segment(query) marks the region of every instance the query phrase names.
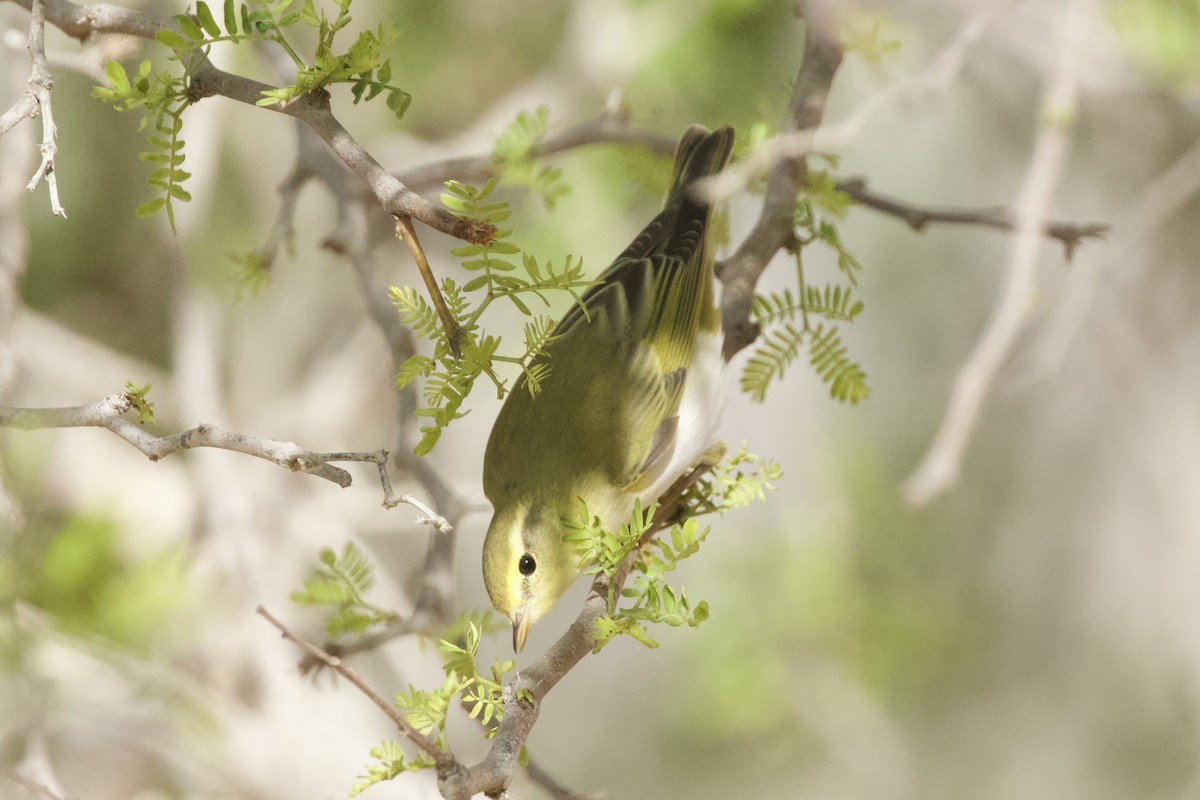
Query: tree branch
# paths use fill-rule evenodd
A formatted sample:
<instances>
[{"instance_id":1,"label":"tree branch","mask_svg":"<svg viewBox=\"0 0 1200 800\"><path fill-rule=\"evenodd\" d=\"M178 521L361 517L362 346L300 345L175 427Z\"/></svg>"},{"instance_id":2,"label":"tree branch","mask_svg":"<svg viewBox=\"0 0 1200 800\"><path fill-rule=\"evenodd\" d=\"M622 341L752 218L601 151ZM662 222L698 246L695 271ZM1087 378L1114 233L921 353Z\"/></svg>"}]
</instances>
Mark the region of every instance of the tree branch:
<instances>
[{"instance_id":1,"label":"tree branch","mask_svg":"<svg viewBox=\"0 0 1200 800\"><path fill-rule=\"evenodd\" d=\"M928 451L903 487L904 498L910 505L919 506L926 504L957 482L963 454L977 421L983 403L1024 322L1029 297L1035 283L1039 240L1064 160L1075 111L1078 86L1078 59L1083 19L1082 0L1071 0L1066 8L1058 61L1051 76L1041 108L1041 125L1016 206L1016 233L1010 251L1004 284L989 323L970 356L957 375L946 414Z\"/></svg>"},{"instance_id":2,"label":"tree branch","mask_svg":"<svg viewBox=\"0 0 1200 800\"><path fill-rule=\"evenodd\" d=\"M154 461L186 449L208 447L239 452L267 460L293 471L305 472L335 483L344 488L351 484L351 475L344 470L326 462L332 460L377 461L376 453L320 453L306 450L293 443L260 438L222 430L207 423L171 436L156 437L121 416L133 407L133 401L129 393L111 395L96 403L85 406L54 408L17 408L0 406L0 427L12 427L24 430L76 427L97 427L106 429L128 442Z\"/></svg>"},{"instance_id":3,"label":"tree branch","mask_svg":"<svg viewBox=\"0 0 1200 800\"><path fill-rule=\"evenodd\" d=\"M754 227L734 253L717 266L717 272L723 283L722 316L725 336L724 352L726 360L757 339L759 328L750 318L755 286L764 269L778 251L794 247L793 217L795 200L806 179L806 157L801 155L777 159L770 171L761 213ZM804 54L784 123L785 131L815 131L823 115L832 82L844 54L839 39L838 3L834 0L810 0L803 4L806 23Z\"/></svg>"},{"instance_id":4,"label":"tree branch","mask_svg":"<svg viewBox=\"0 0 1200 800\"><path fill-rule=\"evenodd\" d=\"M613 144L643 147L667 158L673 154L676 143L674 138L651 132L630 128L626 116L606 110L601 115L540 138L530 150L530 158L540 158L558 154L593 144ZM419 166L396 173L397 177L406 185L420 191L436 189L449 179L471 182L485 181L498 175L495 162L490 152L484 154L456 157Z\"/></svg>"},{"instance_id":5,"label":"tree branch","mask_svg":"<svg viewBox=\"0 0 1200 800\"><path fill-rule=\"evenodd\" d=\"M835 185L838 190L848 195L858 204L897 218L907 224L916 232L922 232L929 224L956 224L989 227L1008 232L1017 230L1018 222L1013 213L1003 208L978 209L922 206L908 203L869 189L865 178L857 176L838 181ZM1046 221L1041 226L1041 233L1063 245L1068 261L1085 238L1101 238L1111 229L1110 225L1102 223L1074 223L1062 221Z\"/></svg>"}]
</instances>

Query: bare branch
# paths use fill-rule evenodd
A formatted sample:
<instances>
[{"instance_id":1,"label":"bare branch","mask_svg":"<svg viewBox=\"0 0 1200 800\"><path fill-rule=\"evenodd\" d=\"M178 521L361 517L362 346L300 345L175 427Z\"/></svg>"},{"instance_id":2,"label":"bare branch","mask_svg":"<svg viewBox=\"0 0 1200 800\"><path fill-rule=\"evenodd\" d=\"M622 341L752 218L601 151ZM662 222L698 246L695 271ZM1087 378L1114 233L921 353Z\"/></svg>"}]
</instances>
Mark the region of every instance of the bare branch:
<instances>
[{"instance_id":1,"label":"bare branch","mask_svg":"<svg viewBox=\"0 0 1200 800\"><path fill-rule=\"evenodd\" d=\"M871 190L863 177L853 177L836 182L836 188L850 196L857 203L897 218L909 225L914 231L921 232L930 224L956 224L989 227L1008 232L1016 230L1017 223L1013 213L1003 208L978 209L922 206L908 203ZM1071 259L1078 246L1087 238L1101 238L1111 229L1110 225L1102 223L1073 223L1062 221L1045 221L1041 226L1041 232L1047 237L1062 242L1067 260Z\"/></svg>"},{"instance_id":2,"label":"bare branch","mask_svg":"<svg viewBox=\"0 0 1200 800\"><path fill-rule=\"evenodd\" d=\"M1042 104L1042 123L1016 205L1016 234L1012 242L1003 288L987 327L956 378L946 414L928 451L902 489L906 502L917 507L926 504L953 485L958 477L962 456L976 424L982 404L1023 323L1030 294L1034 286L1041 233L1060 174L1075 112L1078 83L1078 62L1083 16L1082 0L1072 0L1067 6L1059 56Z\"/></svg>"},{"instance_id":3,"label":"bare branch","mask_svg":"<svg viewBox=\"0 0 1200 800\"><path fill-rule=\"evenodd\" d=\"M326 666L333 669L353 685L392 720L403 735L434 759L438 766L439 774L445 769L456 767L462 769L451 755L440 750L435 743L415 728L399 713L395 707L370 688L354 669L344 663L341 659L326 652L316 645L295 634L260 604L255 611L279 631L283 638L293 643L309 656L319 660Z\"/></svg>"},{"instance_id":4,"label":"bare branch","mask_svg":"<svg viewBox=\"0 0 1200 800\"><path fill-rule=\"evenodd\" d=\"M121 416L134 406L130 394L113 394L96 403L85 406L54 408L26 408L0 407L0 427L12 427L24 430L75 427L97 427L107 429L134 446L154 462L179 451L199 447L208 447L239 452L267 460L293 471L305 472L333 482L344 488L351 484L351 475L346 471L327 463L332 455L341 460L374 461L373 454L364 454L363 458L350 459L346 453L326 454L306 450L293 443L266 439L225 431L207 423L175 435L156 437Z\"/></svg>"},{"instance_id":5,"label":"bare branch","mask_svg":"<svg viewBox=\"0 0 1200 800\"><path fill-rule=\"evenodd\" d=\"M642 147L669 158L674 151L676 139L659 134L630 128L627 118L605 110L605 113L555 133L544 135L530 148L530 156L534 158L546 157L593 144L613 144ZM491 153L457 157L427 164L395 173L402 182L418 191L435 189L451 178L466 182L484 181L497 175L496 164Z\"/></svg>"}]
</instances>

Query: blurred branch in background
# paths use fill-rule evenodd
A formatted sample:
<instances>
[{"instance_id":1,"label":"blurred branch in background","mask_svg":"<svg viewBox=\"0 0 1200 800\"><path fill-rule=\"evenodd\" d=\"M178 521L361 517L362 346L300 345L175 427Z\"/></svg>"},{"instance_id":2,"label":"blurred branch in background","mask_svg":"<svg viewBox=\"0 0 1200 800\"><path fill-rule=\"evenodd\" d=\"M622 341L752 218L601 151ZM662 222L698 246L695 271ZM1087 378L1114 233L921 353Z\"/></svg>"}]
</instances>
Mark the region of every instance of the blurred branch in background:
<instances>
[{"instance_id":1,"label":"blurred branch in background","mask_svg":"<svg viewBox=\"0 0 1200 800\"><path fill-rule=\"evenodd\" d=\"M908 225L916 232L923 232L930 224L945 224L987 227L1008 232L1017 231L1018 221L1013 214L1004 208L972 209L941 206L936 207L915 205L877 192L869 188L865 178L857 176L838 181L835 185L838 190L847 194L858 204L897 218ZM1045 221L1040 230L1047 237L1058 241L1063 245L1065 259L1070 261L1083 240L1101 238L1111 229L1111 225L1104 223L1074 223L1062 221Z\"/></svg>"},{"instance_id":2,"label":"blurred branch in background","mask_svg":"<svg viewBox=\"0 0 1200 800\"><path fill-rule=\"evenodd\" d=\"M1040 108L1040 126L1023 184L1015 204L1016 230L1010 249L1003 287L989 323L955 381L946 414L927 453L902 488L904 498L910 505L923 506L947 490L958 480L962 458L994 380L1007 357L1024 322L1035 281L1040 242L1077 115L1077 96L1084 21L1084 0L1069 0L1065 8L1058 56Z\"/></svg>"},{"instance_id":3,"label":"blurred branch in background","mask_svg":"<svg viewBox=\"0 0 1200 800\"><path fill-rule=\"evenodd\" d=\"M826 124L806 118L807 127L786 127L747 156L707 182L706 189L714 199L726 199L746 189L755 178L768 172L780 161L796 161L818 151L836 150L844 147L860 137L874 117L890 104L911 104L949 86L959 72L971 48L979 41L997 15L1015 4L1015 0L998 0L987 4L965 23L924 70L891 83L865 100L849 118L840 123ZM810 3L801 2L797 5L804 12ZM829 33L840 37L842 29L836 28Z\"/></svg>"}]
</instances>

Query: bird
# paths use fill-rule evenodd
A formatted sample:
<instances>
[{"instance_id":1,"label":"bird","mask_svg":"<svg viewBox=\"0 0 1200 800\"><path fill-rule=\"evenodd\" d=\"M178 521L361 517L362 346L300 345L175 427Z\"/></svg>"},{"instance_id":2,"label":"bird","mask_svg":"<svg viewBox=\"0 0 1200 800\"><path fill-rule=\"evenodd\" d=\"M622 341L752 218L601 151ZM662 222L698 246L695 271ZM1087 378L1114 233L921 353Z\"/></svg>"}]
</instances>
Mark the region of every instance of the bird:
<instances>
[{"instance_id":1,"label":"bird","mask_svg":"<svg viewBox=\"0 0 1200 800\"><path fill-rule=\"evenodd\" d=\"M584 570L572 544L564 540L568 521L579 514L579 499L608 531L629 517L637 499L647 506L699 462L712 447L727 393L719 310L715 303L713 255L709 242L712 203L696 189L696 182L720 172L730 159L735 134L729 126L710 131L695 124L684 133L677 146L671 182L664 206L558 322L547 345L530 363L550 367L537 392L510 390L492 427L484 453L483 489L494 510L483 544L483 578L492 604L512 622L514 651L522 651L531 625L543 617Z\"/></svg>"}]
</instances>

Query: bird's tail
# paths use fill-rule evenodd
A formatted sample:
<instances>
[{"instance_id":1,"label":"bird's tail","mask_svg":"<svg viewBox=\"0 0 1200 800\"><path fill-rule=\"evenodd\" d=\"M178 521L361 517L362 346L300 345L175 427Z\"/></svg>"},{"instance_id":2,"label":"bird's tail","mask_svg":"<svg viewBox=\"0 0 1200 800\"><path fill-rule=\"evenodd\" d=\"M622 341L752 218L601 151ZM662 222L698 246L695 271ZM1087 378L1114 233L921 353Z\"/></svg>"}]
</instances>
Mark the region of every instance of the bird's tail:
<instances>
[{"instance_id":1,"label":"bird's tail","mask_svg":"<svg viewBox=\"0 0 1200 800\"><path fill-rule=\"evenodd\" d=\"M693 125L683 134L677 147L670 189L666 203L688 200L703 206L709 205L703 199L691 193L692 185L698 180L714 175L724 168L730 157L734 140L734 130L727 125L710 132L700 125Z\"/></svg>"}]
</instances>

